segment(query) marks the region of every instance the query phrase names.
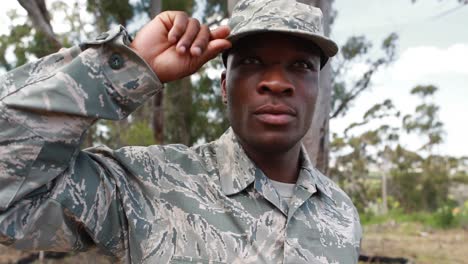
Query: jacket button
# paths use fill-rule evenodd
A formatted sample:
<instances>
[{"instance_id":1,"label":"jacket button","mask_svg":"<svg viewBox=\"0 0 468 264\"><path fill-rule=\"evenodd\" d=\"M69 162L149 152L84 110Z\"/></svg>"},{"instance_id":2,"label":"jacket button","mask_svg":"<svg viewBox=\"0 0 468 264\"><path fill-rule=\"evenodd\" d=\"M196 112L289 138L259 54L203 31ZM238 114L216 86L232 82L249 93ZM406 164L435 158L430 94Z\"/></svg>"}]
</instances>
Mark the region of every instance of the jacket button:
<instances>
[{"instance_id":1,"label":"jacket button","mask_svg":"<svg viewBox=\"0 0 468 264\"><path fill-rule=\"evenodd\" d=\"M100 34L100 35L96 37L96 40L102 40L106 39L109 35L108 33L104 33Z\"/></svg>"},{"instance_id":2,"label":"jacket button","mask_svg":"<svg viewBox=\"0 0 468 264\"><path fill-rule=\"evenodd\" d=\"M108 62L110 67L115 70L121 69L124 65L124 61L123 57L119 54L117 53L115 53L111 55Z\"/></svg>"}]
</instances>

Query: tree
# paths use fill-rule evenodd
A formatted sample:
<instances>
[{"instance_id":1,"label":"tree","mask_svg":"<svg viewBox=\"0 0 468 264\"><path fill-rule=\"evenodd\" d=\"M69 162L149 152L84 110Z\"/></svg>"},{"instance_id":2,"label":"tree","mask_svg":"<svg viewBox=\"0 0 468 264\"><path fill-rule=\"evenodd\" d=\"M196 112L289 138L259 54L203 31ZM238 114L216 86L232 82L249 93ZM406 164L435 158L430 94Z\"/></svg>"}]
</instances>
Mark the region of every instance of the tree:
<instances>
[{"instance_id":1,"label":"tree","mask_svg":"<svg viewBox=\"0 0 468 264\"><path fill-rule=\"evenodd\" d=\"M364 212L370 208L375 207L376 202L380 206L379 192L381 179L389 176L388 193L406 212L423 211L428 211L432 212L445 205L455 203L449 199L449 189L453 182L462 182L466 174L463 170L463 159L457 159L452 157L438 155L434 153L435 146L441 143L443 138L443 124L438 119L439 107L431 101L438 88L431 85L413 87L410 94L417 95L422 99L422 103L416 106L413 115L406 115L402 117L389 99L370 108L364 115L362 121L350 124L341 137L334 134L331 149L334 157L331 169L332 174L351 197L360 211ZM425 141L417 152L404 148L400 142L400 134L405 132L410 134L414 133L422 137ZM397 119L401 122L401 126L395 126Z\"/></svg>"},{"instance_id":2,"label":"tree","mask_svg":"<svg viewBox=\"0 0 468 264\"><path fill-rule=\"evenodd\" d=\"M33 22L33 24L37 30L43 34L45 38L51 42L51 46L57 50L63 46L58 39L53 31L52 27L50 23L50 16L45 4L45 0L28 1L26 0L18 0L21 6L27 11L29 16Z\"/></svg>"},{"instance_id":3,"label":"tree","mask_svg":"<svg viewBox=\"0 0 468 264\"><path fill-rule=\"evenodd\" d=\"M403 120L403 126L408 133L415 131L422 136L427 137L427 140L421 148L421 150L425 150L432 155L433 147L443 142L443 124L438 117L439 107L430 101L435 93L437 92L438 88L432 85L425 86L421 85L411 89L411 94L419 96L424 102L416 107L414 115L406 115Z\"/></svg>"},{"instance_id":4,"label":"tree","mask_svg":"<svg viewBox=\"0 0 468 264\"><path fill-rule=\"evenodd\" d=\"M329 118L331 102L332 86L332 74L331 65L330 63L323 68L320 74L320 89L318 98L316 104L316 108L311 126L304 139L304 144L311 160L319 170L328 175L329 153L329 146L330 142L329 135ZM321 9L323 13L323 18L324 32L326 36L330 35L334 14L332 8L333 1L329 0L309 0L307 2Z\"/></svg>"},{"instance_id":5,"label":"tree","mask_svg":"<svg viewBox=\"0 0 468 264\"><path fill-rule=\"evenodd\" d=\"M331 150L333 154L333 162L330 170L331 174L340 185L351 197L356 206L361 212L379 197L380 183L381 175L376 174L376 169L385 166L388 162L388 154L399 139L399 128L385 123L370 129L362 129L371 125L392 118L398 118L400 114L395 108L393 104L389 99L370 108L363 116L363 120L357 123L353 123L346 128L342 137L334 134L331 144ZM356 129L362 130L364 132L350 133Z\"/></svg>"}]
</instances>

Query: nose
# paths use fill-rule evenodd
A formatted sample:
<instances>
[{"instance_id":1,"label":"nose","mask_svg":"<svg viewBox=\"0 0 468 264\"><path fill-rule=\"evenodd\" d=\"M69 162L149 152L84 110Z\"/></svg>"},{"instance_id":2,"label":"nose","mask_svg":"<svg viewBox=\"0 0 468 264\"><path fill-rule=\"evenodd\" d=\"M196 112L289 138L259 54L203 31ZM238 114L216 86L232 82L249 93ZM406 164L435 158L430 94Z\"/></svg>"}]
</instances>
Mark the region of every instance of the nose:
<instances>
[{"instance_id":1,"label":"nose","mask_svg":"<svg viewBox=\"0 0 468 264\"><path fill-rule=\"evenodd\" d=\"M266 94L271 93L271 94L291 96L294 92L294 86L288 77L287 74L281 65L272 65L266 69L262 77L262 80L258 83L257 88L257 92L261 94Z\"/></svg>"}]
</instances>

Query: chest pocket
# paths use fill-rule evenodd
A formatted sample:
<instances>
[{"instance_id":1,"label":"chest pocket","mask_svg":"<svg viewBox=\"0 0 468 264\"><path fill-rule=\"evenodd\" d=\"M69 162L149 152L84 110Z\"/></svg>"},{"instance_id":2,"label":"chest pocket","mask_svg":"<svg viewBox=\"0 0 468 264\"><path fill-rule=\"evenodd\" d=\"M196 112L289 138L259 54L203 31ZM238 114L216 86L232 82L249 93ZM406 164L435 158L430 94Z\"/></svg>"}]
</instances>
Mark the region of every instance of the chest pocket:
<instances>
[{"instance_id":1,"label":"chest pocket","mask_svg":"<svg viewBox=\"0 0 468 264\"><path fill-rule=\"evenodd\" d=\"M170 262L172 264L195 264L228 264L224 262L222 262L209 260L191 257L179 256L173 256Z\"/></svg>"}]
</instances>

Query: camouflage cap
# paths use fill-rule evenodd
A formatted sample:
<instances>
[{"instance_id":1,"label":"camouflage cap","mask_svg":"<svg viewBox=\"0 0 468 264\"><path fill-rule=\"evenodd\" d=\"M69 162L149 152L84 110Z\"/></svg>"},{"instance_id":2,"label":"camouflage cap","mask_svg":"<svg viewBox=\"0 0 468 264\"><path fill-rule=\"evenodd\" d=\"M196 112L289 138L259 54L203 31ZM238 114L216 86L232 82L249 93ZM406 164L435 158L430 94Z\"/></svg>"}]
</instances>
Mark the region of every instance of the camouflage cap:
<instances>
[{"instance_id":1,"label":"camouflage cap","mask_svg":"<svg viewBox=\"0 0 468 264\"><path fill-rule=\"evenodd\" d=\"M322 19L323 15L320 9L315 7L300 0L239 0L234 9L231 17L229 21L229 26L231 29L231 33L228 38L233 44L239 39L249 35L264 32L280 32L294 35L309 40L321 49L324 57L322 60L322 67L328 60L328 58L333 57L338 51L338 47L336 43L324 35ZM227 52L223 54L223 61L226 63L227 56Z\"/></svg>"}]
</instances>

